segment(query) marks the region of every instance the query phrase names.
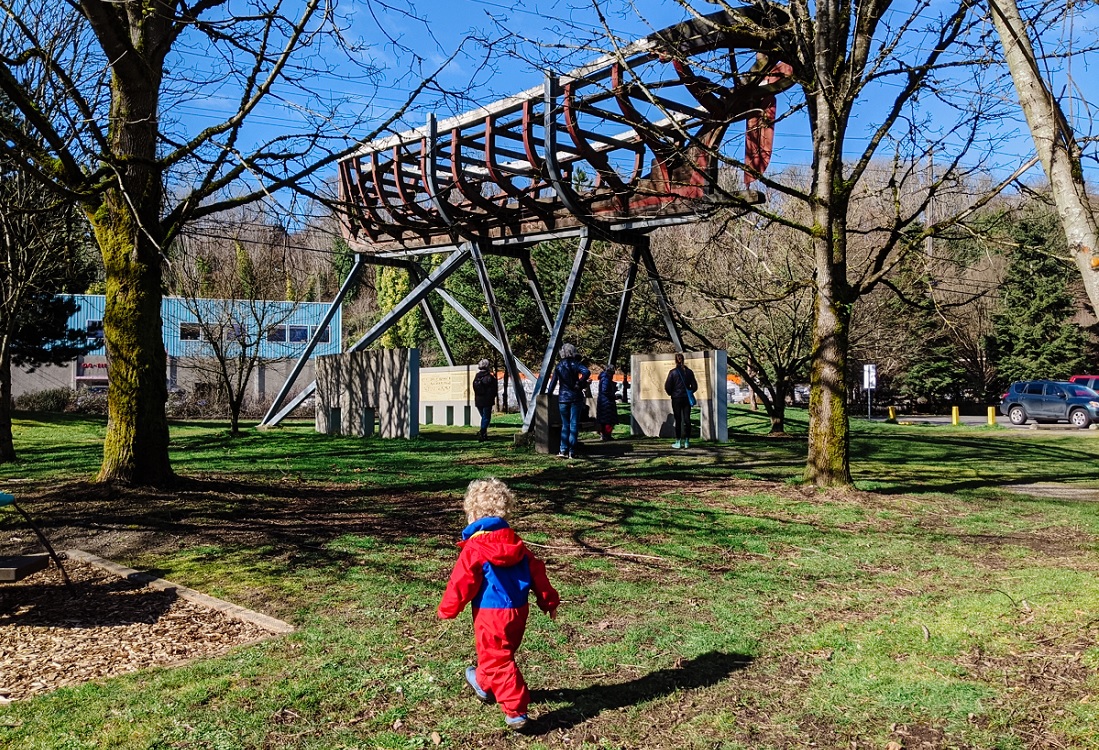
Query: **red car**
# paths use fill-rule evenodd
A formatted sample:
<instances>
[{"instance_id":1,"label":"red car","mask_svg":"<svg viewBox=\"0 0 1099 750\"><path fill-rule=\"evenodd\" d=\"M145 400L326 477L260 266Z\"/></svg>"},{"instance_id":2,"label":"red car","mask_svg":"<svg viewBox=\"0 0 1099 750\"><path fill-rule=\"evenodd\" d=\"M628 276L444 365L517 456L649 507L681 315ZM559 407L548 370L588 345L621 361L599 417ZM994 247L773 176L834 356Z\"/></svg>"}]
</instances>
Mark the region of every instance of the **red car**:
<instances>
[{"instance_id":1,"label":"red car","mask_svg":"<svg viewBox=\"0 0 1099 750\"><path fill-rule=\"evenodd\" d=\"M1081 385L1096 390L1099 386L1099 375L1074 375L1070 377L1069 382Z\"/></svg>"}]
</instances>

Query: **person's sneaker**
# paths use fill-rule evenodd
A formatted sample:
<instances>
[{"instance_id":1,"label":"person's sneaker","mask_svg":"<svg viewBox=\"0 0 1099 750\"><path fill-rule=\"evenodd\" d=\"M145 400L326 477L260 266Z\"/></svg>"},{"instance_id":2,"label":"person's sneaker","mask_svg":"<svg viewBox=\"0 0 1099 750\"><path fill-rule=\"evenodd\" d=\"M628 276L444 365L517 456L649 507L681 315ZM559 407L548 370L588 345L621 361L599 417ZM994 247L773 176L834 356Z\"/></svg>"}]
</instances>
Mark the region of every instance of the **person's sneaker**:
<instances>
[{"instance_id":1,"label":"person's sneaker","mask_svg":"<svg viewBox=\"0 0 1099 750\"><path fill-rule=\"evenodd\" d=\"M495 702L490 694L481 688L478 683L476 677L476 666L469 666L465 671L465 678L467 682L475 692L477 699L486 704L491 704Z\"/></svg>"},{"instance_id":2,"label":"person's sneaker","mask_svg":"<svg viewBox=\"0 0 1099 750\"><path fill-rule=\"evenodd\" d=\"M557 458L567 458L568 456L567 452L562 451L557 454Z\"/></svg>"},{"instance_id":3,"label":"person's sneaker","mask_svg":"<svg viewBox=\"0 0 1099 750\"><path fill-rule=\"evenodd\" d=\"M685 439L683 442L683 447L685 448L689 448L689 439Z\"/></svg>"},{"instance_id":4,"label":"person's sneaker","mask_svg":"<svg viewBox=\"0 0 1099 750\"><path fill-rule=\"evenodd\" d=\"M529 721L529 718L527 714L523 714L518 716L505 716L505 721L509 729L516 730L521 729L527 725Z\"/></svg>"},{"instance_id":5,"label":"person's sneaker","mask_svg":"<svg viewBox=\"0 0 1099 750\"><path fill-rule=\"evenodd\" d=\"M681 441L676 439L673 443L672 447L676 449L678 449L682 447Z\"/></svg>"}]
</instances>

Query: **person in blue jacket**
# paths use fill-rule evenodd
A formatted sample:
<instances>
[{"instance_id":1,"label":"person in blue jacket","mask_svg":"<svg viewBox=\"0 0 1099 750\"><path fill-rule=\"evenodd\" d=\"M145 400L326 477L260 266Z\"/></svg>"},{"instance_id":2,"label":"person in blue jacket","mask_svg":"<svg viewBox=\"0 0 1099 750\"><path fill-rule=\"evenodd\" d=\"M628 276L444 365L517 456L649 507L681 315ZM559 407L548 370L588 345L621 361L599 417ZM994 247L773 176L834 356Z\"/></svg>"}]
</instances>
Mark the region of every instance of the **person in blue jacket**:
<instances>
[{"instance_id":1,"label":"person in blue jacket","mask_svg":"<svg viewBox=\"0 0 1099 750\"><path fill-rule=\"evenodd\" d=\"M576 347L570 343L564 343L560 349L560 361L556 367L547 387L546 393L553 393L555 386L559 386L559 409L561 420L561 433L558 458L575 458L580 413L585 401L585 391L590 379L590 370L581 363Z\"/></svg>"}]
</instances>

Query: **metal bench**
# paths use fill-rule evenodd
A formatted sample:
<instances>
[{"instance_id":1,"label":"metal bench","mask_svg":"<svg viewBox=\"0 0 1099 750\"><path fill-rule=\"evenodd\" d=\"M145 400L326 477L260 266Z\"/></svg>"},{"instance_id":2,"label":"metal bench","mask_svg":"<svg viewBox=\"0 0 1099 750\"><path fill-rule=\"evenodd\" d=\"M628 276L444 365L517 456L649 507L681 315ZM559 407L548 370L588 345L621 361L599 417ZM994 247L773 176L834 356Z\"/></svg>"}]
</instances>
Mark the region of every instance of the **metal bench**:
<instances>
[{"instance_id":1,"label":"metal bench","mask_svg":"<svg viewBox=\"0 0 1099 750\"><path fill-rule=\"evenodd\" d=\"M20 555L0 557L0 583L7 583L19 581L46 568L49 561L49 554L36 554L34 555Z\"/></svg>"},{"instance_id":2,"label":"metal bench","mask_svg":"<svg viewBox=\"0 0 1099 750\"><path fill-rule=\"evenodd\" d=\"M16 503L13 495L5 492L0 492L0 507L11 506L20 513L34 532L46 550L46 554L28 555L19 555L0 557L0 583L16 582L46 568L50 558L54 561L61 573L66 586L72 585L59 557L46 537L26 512Z\"/></svg>"}]
</instances>

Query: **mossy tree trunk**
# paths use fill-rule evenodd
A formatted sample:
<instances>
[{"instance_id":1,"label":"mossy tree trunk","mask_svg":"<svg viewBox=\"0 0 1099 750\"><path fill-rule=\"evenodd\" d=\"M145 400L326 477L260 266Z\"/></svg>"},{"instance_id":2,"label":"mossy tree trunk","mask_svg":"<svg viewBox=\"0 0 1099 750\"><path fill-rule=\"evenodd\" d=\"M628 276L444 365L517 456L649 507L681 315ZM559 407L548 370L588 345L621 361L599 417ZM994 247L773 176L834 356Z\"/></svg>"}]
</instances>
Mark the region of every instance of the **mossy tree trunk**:
<instances>
[{"instance_id":1,"label":"mossy tree trunk","mask_svg":"<svg viewBox=\"0 0 1099 750\"><path fill-rule=\"evenodd\" d=\"M114 175L97 204L87 210L104 262L106 277L106 301L103 321L108 363L108 424L98 481L161 486L173 477L168 455L166 361L161 318L162 285L161 252L165 239L161 221L164 167L157 161L159 96L165 52L170 48L171 25L168 13L157 6L125 2L117 10L99 1L87 1L82 4L96 33L112 61L111 104L107 150Z\"/></svg>"},{"instance_id":2,"label":"mossy tree trunk","mask_svg":"<svg viewBox=\"0 0 1099 750\"><path fill-rule=\"evenodd\" d=\"M806 87L809 118L813 135L813 156L810 213L815 276L810 385L808 452L804 480L818 486L842 485L851 483L846 372L848 363L851 307L857 297L849 285L846 233L852 183L844 179L843 164L844 141L853 100L848 65L860 70L863 64L846 60L845 53L850 20L847 3L830 0L819 5L816 34L803 34L814 45L811 69L814 84Z\"/></svg>"}]
</instances>

